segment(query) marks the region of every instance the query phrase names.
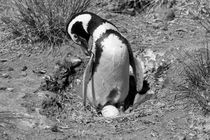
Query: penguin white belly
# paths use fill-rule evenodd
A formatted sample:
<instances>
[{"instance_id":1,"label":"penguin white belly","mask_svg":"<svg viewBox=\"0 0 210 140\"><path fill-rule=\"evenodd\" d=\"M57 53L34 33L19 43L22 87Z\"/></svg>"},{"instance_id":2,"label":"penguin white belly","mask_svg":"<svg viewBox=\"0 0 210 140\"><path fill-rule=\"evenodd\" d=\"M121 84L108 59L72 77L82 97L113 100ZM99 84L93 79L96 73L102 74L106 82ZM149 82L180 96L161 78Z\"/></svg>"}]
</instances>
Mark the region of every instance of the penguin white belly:
<instances>
[{"instance_id":1,"label":"penguin white belly","mask_svg":"<svg viewBox=\"0 0 210 140\"><path fill-rule=\"evenodd\" d=\"M99 58L99 62L95 68L93 74L92 78L88 84L87 92L87 96L91 103L93 103L97 106L99 106L97 105L103 106L107 103L113 104L118 103L120 103L124 101L128 94L129 86L129 55L126 44L125 44L115 35L110 34L107 38L106 38L102 41L101 45L102 49L101 55ZM95 99L95 103L94 103L93 96Z\"/></svg>"}]
</instances>

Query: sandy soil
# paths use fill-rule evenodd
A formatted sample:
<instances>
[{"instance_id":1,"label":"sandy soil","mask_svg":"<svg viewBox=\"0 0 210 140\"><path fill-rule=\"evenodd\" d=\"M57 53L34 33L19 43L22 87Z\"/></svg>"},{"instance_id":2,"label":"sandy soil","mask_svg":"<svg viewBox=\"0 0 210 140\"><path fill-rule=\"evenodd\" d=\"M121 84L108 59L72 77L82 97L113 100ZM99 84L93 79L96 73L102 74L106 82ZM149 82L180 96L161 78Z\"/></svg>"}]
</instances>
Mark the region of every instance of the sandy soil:
<instances>
[{"instance_id":1,"label":"sandy soil","mask_svg":"<svg viewBox=\"0 0 210 140\"><path fill-rule=\"evenodd\" d=\"M152 50L156 57L155 63L159 68L161 63L170 64L170 68L162 66L162 69L152 71L149 64L147 65L148 71L145 75L150 85L150 89L145 96L144 102L131 112L122 112L116 119L105 119L92 108L88 105L85 111L82 105L81 92L82 69L84 69L85 63L88 59L83 56L77 46L74 50L69 46L62 46L58 53L49 55L44 52L40 54L29 54L22 50L4 53L4 50L0 50L0 140L56 140L79 139L113 139L120 140L124 139L159 140L195 140L199 139L203 140L210 139L210 120L208 116L204 117L201 113L200 108L189 104L187 100L175 100L174 95L174 91L170 90L171 83L170 79L173 75L173 60L177 57L176 52L184 49L191 50L204 47L204 31L200 27L190 20L177 18L168 23L167 29L164 30L162 22L156 22L146 23L141 15L131 16L104 11L99 8L93 11L117 25L123 34L129 41L135 54L140 57L143 55L142 50ZM64 91L59 94L48 91L43 91L39 89L43 80L43 76L52 74L57 61L62 59L66 52L73 52L82 58L83 64L79 66L81 70L73 76L73 80L69 87Z\"/></svg>"}]
</instances>

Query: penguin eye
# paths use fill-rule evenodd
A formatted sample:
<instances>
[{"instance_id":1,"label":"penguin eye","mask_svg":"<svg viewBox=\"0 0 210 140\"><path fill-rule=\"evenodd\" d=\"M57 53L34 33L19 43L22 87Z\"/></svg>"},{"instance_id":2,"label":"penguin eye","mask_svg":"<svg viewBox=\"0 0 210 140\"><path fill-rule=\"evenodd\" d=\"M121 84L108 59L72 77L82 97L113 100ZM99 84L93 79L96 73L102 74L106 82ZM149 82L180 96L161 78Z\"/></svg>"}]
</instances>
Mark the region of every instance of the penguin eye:
<instances>
[{"instance_id":1,"label":"penguin eye","mask_svg":"<svg viewBox=\"0 0 210 140\"><path fill-rule=\"evenodd\" d=\"M73 37L73 38L75 41L78 40L78 36L74 34Z\"/></svg>"},{"instance_id":2,"label":"penguin eye","mask_svg":"<svg viewBox=\"0 0 210 140\"><path fill-rule=\"evenodd\" d=\"M75 33L72 38L74 42L80 45L81 43L81 39L80 41L79 35L78 37Z\"/></svg>"}]
</instances>

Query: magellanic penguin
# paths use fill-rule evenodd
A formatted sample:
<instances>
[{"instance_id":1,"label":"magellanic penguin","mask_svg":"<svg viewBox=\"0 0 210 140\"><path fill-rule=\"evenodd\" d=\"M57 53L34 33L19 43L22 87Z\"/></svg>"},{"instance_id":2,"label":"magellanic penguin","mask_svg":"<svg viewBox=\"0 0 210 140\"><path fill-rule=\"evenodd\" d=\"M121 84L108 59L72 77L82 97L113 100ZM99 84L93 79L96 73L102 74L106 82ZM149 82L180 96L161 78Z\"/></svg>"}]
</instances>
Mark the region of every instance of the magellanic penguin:
<instances>
[{"instance_id":1,"label":"magellanic penguin","mask_svg":"<svg viewBox=\"0 0 210 140\"><path fill-rule=\"evenodd\" d=\"M67 31L71 38L76 44L80 45L85 54L90 56L90 59L83 76L83 86L84 106L86 103L86 95L89 100L96 108L100 109L109 104L114 105L118 105L123 103L128 94L129 88L129 67L131 66L135 79L137 86L137 91L141 91L143 84L143 74L141 66L137 59L133 55L133 53L128 41L125 37L123 37L116 26L110 22L102 18L95 14L88 12L82 12L75 15L68 21L67 26Z\"/></svg>"}]
</instances>

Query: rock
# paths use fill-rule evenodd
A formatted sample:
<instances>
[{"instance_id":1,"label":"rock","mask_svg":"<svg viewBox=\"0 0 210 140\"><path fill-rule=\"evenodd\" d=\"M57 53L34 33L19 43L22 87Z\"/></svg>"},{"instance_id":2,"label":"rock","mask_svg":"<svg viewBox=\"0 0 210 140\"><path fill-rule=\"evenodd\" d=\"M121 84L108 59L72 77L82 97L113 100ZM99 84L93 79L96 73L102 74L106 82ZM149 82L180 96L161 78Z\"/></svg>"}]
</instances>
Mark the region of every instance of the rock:
<instances>
[{"instance_id":1,"label":"rock","mask_svg":"<svg viewBox=\"0 0 210 140\"><path fill-rule=\"evenodd\" d=\"M158 108L162 108L166 106L165 103L158 102L158 104L157 102L155 106L160 107Z\"/></svg>"},{"instance_id":2,"label":"rock","mask_svg":"<svg viewBox=\"0 0 210 140\"><path fill-rule=\"evenodd\" d=\"M79 85L82 83L82 80L78 79L76 79L75 82L78 86Z\"/></svg>"},{"instance_id":3,"label":"rock","mask_svg":"<svg viewBox=\"0 0 210 140\"><path fill-rule=\"evenodd\" d=\"M5 90L12 92L14 91L14 88L8 88Z\"/></svg>"},{"instance_id":4,"label":"rock","mask_svg":"<svg viewBox=\"0 0 210 140\"><path fill-rule=\"evenodd\" d=\"M154 137L158 137L159 135L159 133L157 131L153 130L151 132L151 136Z\"/></svg>"},{"instance_id":5,"label":"rock","mask_svg":"<svg viewBox=\"0 0 210 140\"><path fill-rule=\"evenodd\" d=\"M69 52L70 53L66 53L68 54L63 58L62 62L59 63L59 65L63 65L66 69L67 68L71 69L79 66L82 62L82 61L78 56L74 56L74 54L73 54Z\"/></svg>"},{"instance_id":6,"label":"rock","mask_svg":"<svg viewBox=\"0 0 210 140\"><path fill-rule=\"evenodd\" d=\"M7 59L0 59L0 62L4 63L8 61Z\"/></svg>"},{"instance_id":7,"label":"rock","mask_svg":"<svg viewBox=\"0 0 210 140\"><path fill-rule=\"evenodd\" d=\"M69 52L69 53L66 54L62 59L57 61L54 67L54 68L53 72L49 75L44 77L40 87L43 90L47 90L53 92L60 92L66 89L70 84L71 87L71 84L75 79L76 78L75 75L78 75L76 74L82 70L78 70L75 68L79 67L82 62L82 60L77 56L74 55L76 54L73 54ZM76 84L80 84L82 82L78 80L77 79Z\"/></svg>"},{"instance_id":8,"label":"rock","mask_svg":"<svg viewBox=\"0 0 210 140\"><path fill-rule=\"evenodd\" d=\"M117 16L109 13L106 15L105 14L105 19L111 19L116 17Z\"/></svg>"},{"instance_id":9,"label":"rock","mask_svg":"<svg viewBox=\"0 0 210 140\"><path fill-rule=\"evenodd\" d=\"M175 13L173 9L169 9L164 13L165 15L164 14L165 17L164 18L166 21L170 21L174 20L175 17Z\"/></svg>"},{"instance_id":10,"label":"rock","mask_svg":"<svg viewBox=\"0 0 210 140\"><path fill-rule=\"evenodd\" d=\"M46 70L33 70L34 73L40 75L41 74L45 74L46 72Z\"/></svg>"},{"instance_id":11,"label":"rock","mask_svg":"<svg viewBox=\"0 0 210 140\"><path fill-rule=\"evenodd\" d=\"M158 79L159 82L163 82L165 80L161 77L159 78Z\"/></svg>"},{"instance_id":12,"label":"rock","mask_svg":"<svg viewBox=\"0 0 210 140\"><path fill-rule=\"evenodd\" d=\"M22 71L26 71L27 70L27 66L22 66L24 67L20 70Z\"/></svg>"},{"instance_id":13,"label":"rock","mask_svg":"<svg viewBox=\"0 0 210 140\"><path fill-rule=\"evenodd\" d=\"M128 33L127 29L124 28L119 31L122 33Z\"/></svg>"},{"instance_id":14,"label":"rock","mask_svg":"<svg viewBox=\"0 0 210 140\"><path fill-rule=\"evenodd\" d=\"M6 87L0 87L0 90L6 90L8 88Z\"/></svg>"},{"instance_id":15,"label":"rock","mask_svg":"<svg viewBox=\"0 0 210 140\"><path fill-rule=\"evenodd\" d=\"M27 75L28 74L24 71L22 71L20 75L23 77L26 77Z\"/></svg>"},{"instance_id":16,"label":"rock","mask_svg":"<svg viewBox=\"0 0 210 140\"><path fill-rule=\"evenodd\" d=\"M150 49L146 49L148 50L145 50L144 57L146 57L151 60L156 61L156 54L154 53L155 52Z\"/></svg>"},{"instance_id":17,"label":"rock","mask_svg":"<svg viewBox=\"0 0 210 140\"><path fill-rule=\"evenodd\" d=\"M11 77L8 73L5 73L1 74L2 79L3 78L7 78L10 79Z\"/></svg>"},{"instance_id":18,"label":"rock","mask_svg":"<svg viewBox=\"0 0 210 140\"><path fill-rule=\"evenodd\" d=\"M10 71L14 71L14 68L10 67L6 70Z\"/></svg>"},{"instance_id":19,"label":"rock","mask_svg":"<svg viewBox=\"0 0 210 140\"><path fill-rule=\"evenodd\" d=\"M47 73L46 72L46 70L41 70L39 71L38 72L38 73L43 74Z\"/></svg>"}]
</instances>

